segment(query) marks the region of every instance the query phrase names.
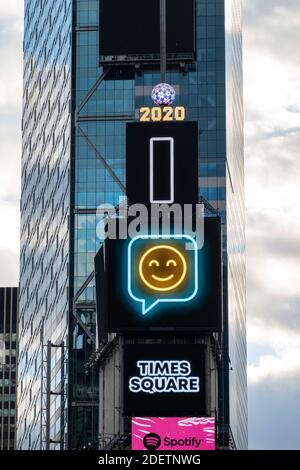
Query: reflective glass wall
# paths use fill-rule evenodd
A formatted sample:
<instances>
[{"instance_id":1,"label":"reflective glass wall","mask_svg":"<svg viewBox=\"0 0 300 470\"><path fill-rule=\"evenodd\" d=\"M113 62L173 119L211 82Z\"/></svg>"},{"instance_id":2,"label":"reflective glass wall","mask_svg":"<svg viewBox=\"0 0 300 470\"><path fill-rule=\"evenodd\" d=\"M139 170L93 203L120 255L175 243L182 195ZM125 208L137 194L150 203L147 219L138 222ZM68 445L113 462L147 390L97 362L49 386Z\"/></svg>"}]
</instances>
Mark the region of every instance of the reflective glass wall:
<instances>
[{"instance_id":1,"label":"reflective glass wall","mask_svg":"<svg viewBox=\"0 0 300 470\"><path fill-rule=\"evenodd\" d=\"M240 449L246 449L248 444L247 417L247 355L246 332L246 297L245 248L245 218L244 195L244 152L243 109L242 34L242 13L240 0L227 0L226 5L226 68L227 154L227 256L228 264L227 268L228 282L228 337L230 362L229 379L229 398L230 424L236 445Z\"/></svg>"},{"instance_id":2,"label":"reflective glass wall","mask_svg":"<svg viewBox=\"0 0 300 470\"><path fill-rule=\"evenodd\" d=\"M47 445L52 449L60 448L65 436L61 428L66 394L49 396L49 392L59 392L65 379L61 373L61 343L67 341L69 292L68 286L69 262L70 149L71 51L70 35L71 31L72 0L25 0L24 74L23 113L22 125L23 135L21 216L20 295L19 318L18 398L17 449L44 449ZM47 352L48 340L53 344ZM47 387L47 377L51 381Z\"/></svg>"}]
</instances>

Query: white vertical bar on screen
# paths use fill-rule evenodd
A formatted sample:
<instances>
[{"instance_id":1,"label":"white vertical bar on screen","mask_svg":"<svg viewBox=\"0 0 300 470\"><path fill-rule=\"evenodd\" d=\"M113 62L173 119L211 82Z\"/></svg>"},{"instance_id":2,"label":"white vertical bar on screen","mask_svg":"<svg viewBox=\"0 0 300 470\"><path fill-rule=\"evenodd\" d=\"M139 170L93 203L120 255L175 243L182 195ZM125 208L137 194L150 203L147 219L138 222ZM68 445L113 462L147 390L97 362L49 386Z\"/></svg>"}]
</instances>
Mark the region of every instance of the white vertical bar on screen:
<instances>
[{"instance_id":1,"label":"white vertical bar on screen","mask_svg":"<svg viewBox=\"0 0 300 470\"><path fill-rule=\"evenodd\" d=\"M171 137L155 137L150 139L150 203L159 203L161 204L166 203L174 203L174 139ZM155 199L154 194L154 157L155 159L154 150L154 142L166 142L167 140L170 144L170 179L169 183L170 187L170 194L169 199Z\"/></svg>"}]
</instances>

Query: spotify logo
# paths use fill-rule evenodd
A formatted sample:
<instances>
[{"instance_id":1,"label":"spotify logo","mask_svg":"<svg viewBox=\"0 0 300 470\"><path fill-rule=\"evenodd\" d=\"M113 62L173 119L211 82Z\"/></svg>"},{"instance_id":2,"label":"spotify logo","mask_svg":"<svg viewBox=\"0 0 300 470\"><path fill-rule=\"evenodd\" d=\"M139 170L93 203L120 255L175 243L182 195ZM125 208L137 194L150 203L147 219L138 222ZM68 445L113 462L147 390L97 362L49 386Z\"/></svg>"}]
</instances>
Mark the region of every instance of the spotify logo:
<instances>
[{"instance_id":1,"label":"spotify logo","mask_svg":"<svg viewBox=\"0 0 300 470\"><path fill-rule=\"evenodd\" d=\"M159 435L155 433L149 433L144 436L143 441L144 447L149 450L156 450L160 447L161 443L161 439Z\"/></svg>"}]
</instances>

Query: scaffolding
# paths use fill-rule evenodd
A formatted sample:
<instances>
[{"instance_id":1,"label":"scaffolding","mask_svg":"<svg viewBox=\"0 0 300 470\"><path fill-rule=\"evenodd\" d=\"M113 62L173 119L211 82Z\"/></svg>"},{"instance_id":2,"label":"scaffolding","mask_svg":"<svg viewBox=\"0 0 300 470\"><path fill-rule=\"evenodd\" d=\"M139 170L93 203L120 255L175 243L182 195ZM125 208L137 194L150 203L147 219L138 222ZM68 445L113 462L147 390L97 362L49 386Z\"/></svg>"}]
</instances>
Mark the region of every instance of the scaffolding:
<instances>
[{"instance_id":1,"label":"scaffolding","mask_svg":"<svg viewBox=\"0 0 300 470\"><path fill-rule=\"evenodd\" d=\"M42 344L42 378L41 399L42 403L41 412L41 450L51 450L51 445L58 446L61 451L65 448L66 410L66 365L67 357L65 343L55 344L48 340L46 345ZM55 435L51 436L51 398L54 396L60 397L59 414L60 423L59 432ZM61 352L59 362L54 365L60 371L60 382L53 390L51 385L52 381L52 353L53 349L60 349Z\"/></svg>"}]
</instances>

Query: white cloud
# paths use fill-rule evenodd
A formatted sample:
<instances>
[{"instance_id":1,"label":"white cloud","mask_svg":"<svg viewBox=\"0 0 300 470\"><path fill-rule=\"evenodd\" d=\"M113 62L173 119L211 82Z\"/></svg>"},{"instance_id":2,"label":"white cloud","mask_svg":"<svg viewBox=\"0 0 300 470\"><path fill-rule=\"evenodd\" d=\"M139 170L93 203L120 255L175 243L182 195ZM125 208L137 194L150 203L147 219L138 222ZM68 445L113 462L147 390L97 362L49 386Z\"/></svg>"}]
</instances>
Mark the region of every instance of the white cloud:
<instances>
[{"instance_id":1,"label":"white cloud","mask_svg":"<svg viewBox=\"0 0 300 470\"><path fill-rule=\"evenodd\" d=\"M298 434L293 431L295 415L295 403L298 399L300 378L300 291L299 287L300 263L300 207L298 202L300 194L300 161L298 157L300 141L300 75L298 46L300 38L299 0L245 0L244 58L246 169L247 242L248 298L247 302L248 316L248 339L249 363L248 370L249 392L249 438L250 448L269 449L300 449L299 439L288 437L285 429L291 429L289 435Z\"/></svg>"},{"instance_id":2,"label":"white cloud","mask_svg":"<svg viewBox=\"0 0 300 470\"><path fill-rule=\"evenodd\" d=\"M19 272L19 254L11 251L6 248L0 248L0 255L1 265L5 266L5 269L0 269L0 287L13 287L18 286Z\"/></svg>"},{"instance_id":3,"label":"white cloud","mask_svg":"<svg viewBox=\"0 0 300 470\"><path fill-rule=\"evenodd\" d=\"M17 119L10 123L2 123L0 114L0 200L14 202L19 207L20 189L20 182L21 134L20 124Z\"/></svg>"},{"instance_id":4,"label":"white cloud","mask_svg":"<svg viewBox=\"0 0 300 470\"><path fill-rule=\"evenodd\" d=\"M249 383L255 383L270 379L277 380L283 380L285 376L296 375L300 374L300 330L284 330L278 326L274 326L270 328L267 327L263 318L252 321L248 328L248 346L268 348L271 353L261 355L258 359L249 364L248 369L248 379Z\"/></svg>"},{"instance_id":5,"label":"white cloud","mask_svg":"<svg viewBox=\"0 0 300 470\"><path fill-rule=\"evenodd\" d=\"M246 170L247 241L248 257L248 312L249 324L259 316L272 324L272 312L275 322L280 320L284 329L292 328L291 315L287 317L284 326L284 312L280 319L278 305L287 307L291 310L288 299L295 301L299 295L298 285L300 260L300 252L297 241L300 237L300 207L298 203L300 192L300 161L297 157L300 141L299 113L295 112L300 101L300 71L287 56L283 62L279 49L274 50L274 36L278 35L279 22L284 18L284 24L289 26L292 31L299 22L300 12L294 13L295 2L266 1L263 5L256 0L246 2L245 57L245 102ZM260 6L259 15L253 16ZM265 41L259 41L260 36Z\"/></svg>"},{"instance_id":6,"label":"white cloud","mask_svg":"<svg viewBox=\"0 0 300 470\"><path fill-rule=\"evenodd\" d=\"M248 365L248 381L253 383L276 378L280 380L284 380L285 376L294 375L298 375L300 372L300 349L292 348L285 352L281 357L277 357L273 355L262 356L260 360L258 365Z\"/></svg>"},{"instance_id":7,"label":"white cloud","mask_svg":"<svg viewBox=\"0 0 300 470\"><path fill-rule=\"evenodd\" d=\"M22 84L22 48L23 0L14 0L10 1L1 1L0 6L0 63L4 66L0 66L0 220L1 224L0 239L0 286L18 285L19 243L19 235L20 215L19 211L20 185L21 128Z\"/></svg>"},{"instance_id":8,"label":"white cloud","mask_svg":"<svg viewBox=\"0 0 300 470\"><path fill-rule=\"evenodd\" d=\"M0 80L0 106L5 104L6 102L6 97L7 95L5 82L2 80Z\"/></svg>"},{"instance_id":9,"label":"white cloud","mask_svg":"<svg viewBox=\"0 0 300 470\"><path fill-rule=\"evenodd\" d=\"M10 112L9 114L20 112L22 99L22 24L11 22L10 28L6 27L1 31L3 23L0 16L0 58L1 64L5 64L5 66L1 66L0 71L1 96L0 107L0 113Z\"/></svg>"},{"instance_id":10,"label":"white cloud","mask_svg":"<svg viewBox=\"0 0 300 470\"><path fill-rule=\"evenodd\" d=\"M281 126L284 128L298 126L299 122L298 116L288 111L287 107L295 104L299 102L300 94L300 86L299 81L300 73L299 68L294 64L282 64L278 58L273 56L263 49L256 49L246 52L246 59L244 62L244 71L246 95L245 96L245 103L247 111L251 111L258 122L262 121L266 125L260 131L260 133Z\"/></svg>"},{"instance_id":11,"label":"white cloud","mask_svg":"<svg viewBox=\"0 0 300 470\"><path fill-rule=\"evenodd\" d=\"M8 1L3 0L0 4L0 20L7 20L16 17L21 20L22 16L24 0L12 0Z\"/></svg>"},{"instance_id":12,"label":"white cloud","mask_svg":"<svg viewBox=\"0 0 300 470\"><path fill-rule=\"evenodd\" d=\"M0 209L0 219L1 223L0 240L0 245L1 249L7 249L16 254L18 254L19 250L19 235L20 215L19 211L14 205L6 204L2 203ZM5 264L3 267L5 268Z\"/></svg>"}]
</instances>

